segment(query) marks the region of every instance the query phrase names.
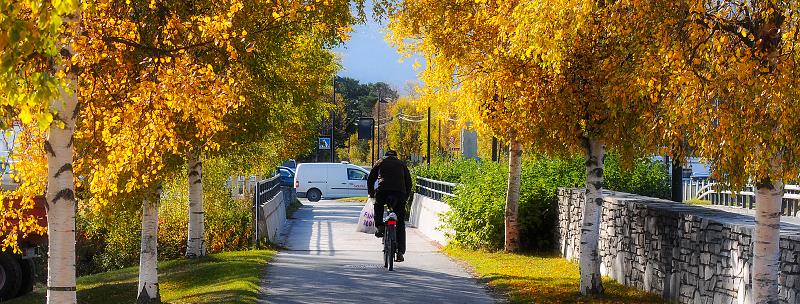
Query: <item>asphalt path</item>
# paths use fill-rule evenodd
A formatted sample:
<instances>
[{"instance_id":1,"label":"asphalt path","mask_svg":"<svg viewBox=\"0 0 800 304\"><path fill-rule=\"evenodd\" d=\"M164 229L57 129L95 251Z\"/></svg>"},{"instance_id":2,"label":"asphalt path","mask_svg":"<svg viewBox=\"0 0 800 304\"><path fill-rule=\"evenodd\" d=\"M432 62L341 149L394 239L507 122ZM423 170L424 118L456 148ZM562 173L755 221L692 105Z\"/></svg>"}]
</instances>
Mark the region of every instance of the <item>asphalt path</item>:
<instances>
[{"instance_id":1,"label":"asphalt path","mask_svg":"<svg viewBox=\"0 0 800 304\"><path fill-rule=\"evenodd\" d=\"M263 289L265 294L261 302L281 304L288 303L496 303L491 295L460 265L441 253L431 241L414 228L407 228L407 250L404 263L395 263L395 271L390 272L383 267L380 238L355 231L357 219L364 204L324 201L313 203L303 200L304 206L297 211L282 232L282 244L286 249L281 251L267 268Z\"/></svg>"}]
</instances>

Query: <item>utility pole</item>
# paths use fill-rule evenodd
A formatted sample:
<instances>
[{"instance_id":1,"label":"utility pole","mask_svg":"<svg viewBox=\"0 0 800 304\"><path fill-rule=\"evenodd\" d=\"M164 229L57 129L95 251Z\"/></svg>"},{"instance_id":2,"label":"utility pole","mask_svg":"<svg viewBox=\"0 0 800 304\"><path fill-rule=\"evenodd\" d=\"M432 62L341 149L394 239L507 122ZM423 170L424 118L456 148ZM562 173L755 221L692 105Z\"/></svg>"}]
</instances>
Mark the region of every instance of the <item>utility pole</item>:
<instances>
[{"instance_id":1,"label":"utility pole","mask_svg":"<svg viewBox=\"0 0 800 304\"><path fill-rule=\"evenodd\" d=\"M403 112L401 107L399 110L399 117L398 115L399 121L399 137L398 146L396 147L395 148L399 150L400 148L403 144L403 119ZM407 153L402 153L404 154L409 154ZM407 160L407 155L405 155Z\"/></svg>"},{"instance_id":2,"label":"utility pole","mask_svg":"<svg viewBox=\"0 0 800 304\"><path fill-rule=\"evenodd\" d=\"M331 145L330 149L331 153L331 158L330 158L332 163L335 162L335 152L336 154L335 148L336 150L335 141L335 121L336 113L337 105L336 107L335 88L335 76L334 75L333 80L333 89L332 98L334 107L333 109L331 123Z\"/></svg>"},{"instance_id":3,"label":"utility pole","mask_svg":"<svg viewBox=\"0 0 800 304\"><path fill-rule=\"evenodd\" d=\"M441 119L439 119L438 122L438 150L440 150L442 149L441 132L442 128L441 123ZM441 156L441 151L439 151L440 153Z\"/></svg>"},{"instance_id":4,"label":"utility pole","mask_svg":"<svg viewBox=\"0 0 800 304\"><path fill-rule=\"evenodd\" d=\"M498 152L498 142L497 138L493 136L492 139L492 161L498 161L499 157Z\"/></svg>"},{"instance_id":5,"label":"utility pole","mask_svg":"<svg viewBox=\"0 0 800 304\"><path fill-rule=\"evenodd\" d=\"M375 143L376 139L375 136L377 125L376 126L375 121L373 118L373 123L372 130L373 132L371 150L371 163L374 168L376 149L375 151L376 147Z\"/></svg>"},{"instance_id":6,"label":"utility pole","mask_svg":"<svg viewBox=\"0 0 800 304\"><path fill-rule=\"evenodd\" d=\"M380 134L381 114L381 110L380 105L382 101L382 90L379 87L378 90L379 97L377 103L377 110L378 114L377 115L378 117L376 125L377 131L377 145L375 153L377 154L377 158L381 157L380 156Z\"/></svg>"},{"instance_id":7,"label":"utility pole","mask_svg":"<svg viewBox=\"0 0 800 304\"><path fill-rule=\"evenodd\" d=\"M430 166L431 160L431 109L432 108L428 107L427 112L428 116L427 119L427 165Z\"/></svg>"},{"instance_id":8,"label":"utility pole","mask_svg":"<svg viewBox=\"0 0 800 304\"><path fill-rule=\"evenodd\" d=\"M678 202L683 202L683 168L679 158L675 156L672 160L671 188L671 197L673 201Z\"/></svg>"}]
</instances>

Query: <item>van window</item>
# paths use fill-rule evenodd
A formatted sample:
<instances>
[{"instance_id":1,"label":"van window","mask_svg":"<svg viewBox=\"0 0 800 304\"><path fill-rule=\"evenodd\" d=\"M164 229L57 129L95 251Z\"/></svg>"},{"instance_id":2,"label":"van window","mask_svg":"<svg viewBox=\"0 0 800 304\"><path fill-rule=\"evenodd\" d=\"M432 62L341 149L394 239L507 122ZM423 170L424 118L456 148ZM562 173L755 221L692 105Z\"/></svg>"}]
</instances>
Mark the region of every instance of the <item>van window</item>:
<instances>
[{"instance_id":1,"label":"van window","mask_svg":"<svg viewBox=\"0 0 800 304\"><path fill-rule=\"evenodd\" d=\"M347 171L349 180L365 180L367 176L366 173L360 170L348 168Z\"/></svg>"}]
</instances>

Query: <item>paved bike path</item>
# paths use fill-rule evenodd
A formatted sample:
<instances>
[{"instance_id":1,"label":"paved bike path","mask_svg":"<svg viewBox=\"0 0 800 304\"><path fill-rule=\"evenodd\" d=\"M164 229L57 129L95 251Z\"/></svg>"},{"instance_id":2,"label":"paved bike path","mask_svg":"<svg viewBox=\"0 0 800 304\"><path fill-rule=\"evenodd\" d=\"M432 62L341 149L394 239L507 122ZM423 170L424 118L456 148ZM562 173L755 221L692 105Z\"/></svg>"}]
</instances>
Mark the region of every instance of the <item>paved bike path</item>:
<instances>
[{"instance_id":1,"label":"paved bike path","mask_svg":"<svg viewBox=\"0 0 800 304\"><path fill-rule=\"evenodd\" d=\"M304 206L298 210L283 233L285 250L279 253L267 268L265 298L264 303L495 303L494 299L460 266L439 252L430 240L413 228L407 228L407 250L405 262L395 264L395 271L390 272L383 268L380 240L371 235L355 232L355 227L362 205L332 201L323 201L315 203L304 201Z\"/></svg>"}]
</instances>

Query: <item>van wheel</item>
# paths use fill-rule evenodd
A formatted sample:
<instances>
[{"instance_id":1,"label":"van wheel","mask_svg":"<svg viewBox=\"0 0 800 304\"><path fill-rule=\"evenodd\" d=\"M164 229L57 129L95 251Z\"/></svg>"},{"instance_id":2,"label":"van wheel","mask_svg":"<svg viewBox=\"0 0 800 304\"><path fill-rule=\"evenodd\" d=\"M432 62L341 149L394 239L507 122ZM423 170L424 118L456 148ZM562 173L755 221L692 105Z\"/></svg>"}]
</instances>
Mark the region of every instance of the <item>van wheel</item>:
<instances>
[{"instance_id":1,"label":"van wheel","mask_svg":"<svg viewBox=\"0 0 800 304\"><path fill-rule=\"evenodd\" d=\"M318 202L321 198L321 191L315 188L313 188L308 191L306 196L309 201L314 202Z\"/></svg>"},{"instance_id":2,"label":"van wheel","mask_svg":"<svg viewBox=\"0 0 800 304\"><path fill-rule=\"evenodd\" d=\"M22 273L20 265L16 257L7 253L0 253L0 301L8 300L17 296L21 287Z\"/></svg>"}]
</instances>

